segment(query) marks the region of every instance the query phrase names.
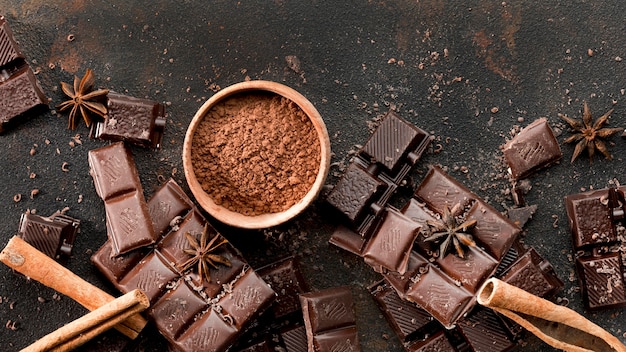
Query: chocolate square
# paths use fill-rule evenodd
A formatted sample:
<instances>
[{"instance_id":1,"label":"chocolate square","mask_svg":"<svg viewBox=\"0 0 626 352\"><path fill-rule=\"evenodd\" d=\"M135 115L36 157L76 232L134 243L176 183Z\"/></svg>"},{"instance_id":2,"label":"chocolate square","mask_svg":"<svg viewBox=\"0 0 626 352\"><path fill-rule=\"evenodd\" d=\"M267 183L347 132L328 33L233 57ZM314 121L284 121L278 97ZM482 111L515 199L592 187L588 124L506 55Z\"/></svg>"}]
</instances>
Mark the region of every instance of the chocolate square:
<instances>
[{"instance_id":1,"label":"chocolate square","mask_svg":"<svg viewBox=\"0 0 626 352\"><path fill-rule=\"evenodd\" d=\"M421 270L426 270L425 266L430 262L416 251L412 251L409 257L406 273L402 274L392 271L386 271L382 273L385 279L396 291L400 296L404 298L407 290L408 290L413 278L419 276Z\"/></svg>"},{"instance_id":2,"label":"chocolate square","mask_svg":"<svg viewBox=\"0 0 626 352\"><path fill-rule=\"evenodd\" d=\"M235 339L238 333L235 326L227 323L216 311L209 309L199 319L195 320L189 328L178 338L171 342L173 347L179 351L226 351Z\"/></svg>"},{"instance_id":3,"label":"chocolate square","mask_svg":"<svg viewBox=\"0 0 626 352\"><path fill-rule=\"evenodd\" d=\"M157 252L152 252L138 263L120 282L119 288L123 293L127 293L135 289L140 289L147 295L152 305L165 291L167 284L179 276L173 269L168 266Z\"/></svg>"},{"instance_id":4,"label":"chocolate square","mask_svg":"<svg viewBox=\"0 0 626 352\"><path fill-rule=\"evenodd\" d=\"M230 289L225 291L227 293L220 300L218 304L221 306L223 314L233 320L233 324L240 330L243 329L244 325L254 316L258 314L270 304L275 297L274 291L252 270L247 270L242 276L236 279Z\"/></svg>"},{"instance_id":5,"label":"chocolate square","mask_svg":"<svg viewBox=\"0 0 626 352\"><path fill-rule=\"evenodd\" d=\"M626 306L626 284L624 281L623 262L619 253L607 253L599 256L583 257L579 257L576 261L585 307L590 310L596 310L604 308L613 308Z\"/></svg>"},{"instance_id":6,"label":"chocolate square","mask_svg":"<svg viewBox=\"0 0 626 352\"><path fill-rule=\"evenodd\" d=\"M300 301L307 331L309 330L314 334L355 324L355 318L352 297L350 288L345 286L327 289L322 291L307 293L300 295Z\"/></svg>"},{"instance_id":7,"label":"chocolate square","mask_svg":"<svg viewBox=\"0 0 626 352\"><path fill-rule=\"evenodd\" d=\"M406 298L410 301L415 302L426 310L445 327L449 329L453 327L456 321L468 307L473 300L473 295L463 287L459 286L439 269L431 264L427 265L428 271L420 276L418 281L416 281L406 293Z\"/></svg>"},{"instance_id":8,"label":"chocolate square","mask_svg":"<svg viewBox=\"0 0 626 352\"><path fill-rule=\"evenodd\" d=\"M362 150L365 154L369 156L371 163L378 163L384 166L387 170L393 174L397 172L399 168L407 159L412 164L419 158L425 147L415 151L418 145L428 142L429 137L428 133L418 128L402 118L393 111L389 111L381 123L365 144ZM410 152L414 154L409 157Z\"/></svg>"},{"instance_id":9,"label":"chocolate square","mask_svg":"<svg viewBox=\"0 0 626 352\"><path fill-rule=\"evenodd\" d=\"M563 287L563 282L557 276L551 264L537 253L534 248L531 248L509 267L509 269L501 275L500 279L509 284L520 288L530 293L540 297L548 297L553 295Z\"/></svg>"},{"instance_id":10,"label":"chocolate square","mask_svg":"<svg viewBox=\"0 0 626 352\"><path fill-rule=\"evenodd\" d=\"M106 221L108 230L107 234L113 246L113 253L117 255L125 253L143 246L153 244L156 240L154 228L149 215L147 206L143 197L139 190L135 190L111 199L105 202Z\"/></svg>"},{"instance_id":11,"label":"chocolate square","mask_svg":"<svg viewBox=\"0 0 626 352\"><path fill-rule=\"evenodd\" d=\"M352 351L357 352L361 350L359 343L357 329L355 325L326 332L313 336L313 345L315 351L326 351L330 352L337 351Z\"/></svg>"},{"instance_id":12,"label":"chocolate square","mask_svg":"<svg viewBox=\"0 0 626 352\"><path fill-rule=\"evenodd\" d=\"M236 249L230 245L225 245L219 250L214 253L222 256L230 261L231 267L219 264L216 268L210 267L209 272L211 279L210 281L205 279L200 282L200 278L196 271L195 267L191 269L191 271L186 273L186 277L192 286L198 290L203 292L209 297L214 297L220 293L223 289L223 286L230 283L237 275L241 274L248 265Z\"/></svg>"},{"instance_id":13,"label":"chocolate square","mask_svg":"<svg viewBox=\"0 0 626 352\"><path fill-rule=\"evenodd\" d=\"M166 121L165 118L165 109L164 105L151 100L132 97L112 92L107 93L107 113L104 121L95 123L91 133L94 138L109 140L121 140L140 145L156 148L160 147L161 142Z\"/></svg>"},{"instance_id":14,"label":"chocolate square","mask_svg":"<svg viewBox=\"0 0 626 352\"><path fill-rule=\"evenodd\" d=\"M76 236L79 230L80 220L58 213L53 214L49 217L43 217L35 214L25 213L21 217L17 236L50 257L64 264L70 256Z\"/></svg>"},{"instance_id":15,"label":"chocolate square","mask_svg":"<svg viewBox=\"0 0 626 352\"><path fill-rule=\"evenodd\" d=\"M112 245L110 240L107 240L100 248L100 249L93 254L91 258L92 263L99 269L101 273L105 275L107 279L117 287L119 286L119 283L124 277L139 261L145 257L148 251L146 248L140 248L115 257L112 251Z\"/></svg>"},{"instance_id":16,"label":"chocolate square","mask_svg":"<svg viewBox=\"0 0 626 352\"><path fill-rule=\"evenodd\" d=\"M192 249L186 236L187 233L195 237L197 241L199 241L205 225L207 225L206 221L202 215L197 210L193 210L188 214L175 231L172 231L161 240L157 246L158 250L165 256L172 266L178 267L192 256L183 251L187 249ZM217 231L212 226L208 225L208 233L210 239L217 235Z\"/></svg>"},{"instance_id":17,"label":"chocolate square","mask_svg":"<svg viewBox=\"0 0 626 352\"><path fill-rule=\"evenodd\" d=\"M467 217L468 220L474 219L478 222L472 231L475 240L479 241L496 259L500 260L507 252L521 231L517 226L499 212L487 204L481 201L477 201L468 212Z\"/></svg>"},{"instance_id":18,"label":"chocolate square","mask_svg":"<svg viewBox=\"0 0 626 352\"><path fill-rule=\"evenodd\" d=\"M436 262L442 270L452 278L459 281L469 291L475 293L488 277L492 275L497 267L498 261L477 247L469 247L465 252L465 257L461 258L451 252L442 258L438 258Z\"/></svg>"},{"instance_id":19,"label":"chocolate square","mask_svg":"<svg viewBox=\"0 0 626 352\"><path fill-rule=\"evenodd\" d=\"M296 258L289 257L256 270L260 277L277 293L277 297L271 307L274 320L283 318L293 314L301 312L301 308L299 300L299 295L308 292L309 288L299 268Z\"/></svg>"},{"instance_id":20,"label":"chocolate square","mask_svg":"<svg viewBox=\"0 0 626 352\"><path fill-rule=\"evenodd\" d=\"M366 263L372 266L376 271L381 272L383 268L403 274L406 272L408 262L412 247L421 227L420 225L393 208L387 208L382 223L376 232L369 241L363 255Z\"/></svg>"},{"instance_id":21,"label":"chocolate square","mask_svg":"<svg viewBox=\"0 0 626 352\"><path fill-rule=\"evenodd\" d=\"M149 314L161 333L165 335L170 339L176 339L186 326L192 322L195 315L209 307L207 303L201 298L181 279L178 282L175 288L167 292L155 303L149 308Z\"/></svg>"},{"instance_id":22,"label":"chocolate square","mask_svg":"<svg viewBox=\"0 0 626 352\"><path fill-rule=\"evenodd\" d=\"M148 209L153 225L155 233L161 235L165 235L168 228L170 228L170 224L175 218L184 216L194 207L193 203L176 182L171 178L161 186L153 195L147 203Z\"/></svg>"},{"instance_id":23,"label":"chocolate square","mask_svg":"<svg viewBox=\"0 0 626 352\"><path fill-rule=\"evenodd\" d=\"M460 321L458 325L458 329L461 333L469 345L472 351L497 352L504 352L513 349L516 345L511 339L498 316L491 310L484 308L478 308L466 318Z\"/></svg>"},{"instance_id":24,"label":"chocolate square","mask_svg":"<svg viewBox=\"0 0 626 352\"><path fill-rule=\"evenodd\" d=\"M450 209L457 204L466 205L477 198L474 194L454 179L449 176L438 167L432 166L424 179L416 190L414 195L425 202L430 209L442 214L446 206Z\"/></svg>"},{"instance_id":25,"label":"chocolate square","mask_svg":"<svg viewBox=\"0 0 626 352\"><path fill-rule=\"evenodd\" d=\"M48 101L39 84L31 68L24 63L17 68L12 68L8 69L0 68L0 133L4 132L6 125L18 116L39 105L46 105Z\"/></svg>"},{"instance_id":26,"label":"chocolate square","mask_svg":"<svg viewBox=\"0 0 626 352\"><path fill-rule=\"evenodd\" d=\"M562 153L552 130L544 117L535 121L520 131L520 133L504 145L503 152L506 161L508 165L513 179L519 179L527 177L537 170L552 164L557 161L562 157Z\"/></svg>"},{"instance_id":27,"label":"chocolate square","mask_svg":"<svg viewBox=\"0 0 626 352\"><path fill-rule=\"evenodd\" d=\"M343 225L339 225L335 230L329 239L329 243L333 244L338 247L356 255L362 256L362 252L367 242L367 239L363 237L358 233Z\"/></svg>"},{"instance_id":28,"label":"chocolate square","mask_svg":"<svg viewBox=\"0 0 626 352\"><path fill-rule=\"evenodd\" d=\"M368 211L368 208L375 199L384 189L386 184L370 174L364 169L356 164L352 163L345 172L331 192L327 197L327 201L346 216L351 221L355 223L362 217L363 213Z\"/></svg>"},{"instance_id":29,"label":"chocolate square","mask_svg":"<svg viewBox=\"0 0 626 352\"><path fill-rule=\"evenodd\" d=\"M611 221L611 214L608 205L608 201L603 201L608 199L608 189L603 189L565 196L566 209L573 239L575 249L580 249L591 246L616 241L616 236L613 225Z\"/></svg>"},{"instance_id":30,"label":"chocolate square","mask_svg":"<svg viewBox=\"0 0 626 352\"><path fill-rule=\"evenodd\" d=\"M90 173L93 178L97 194L106 202L109 199L121 194L136 190L142 191L141 184L133 158L129 150L125 148L123 141L95 149L89 151L88 156L90 169Z\"/></svg>"}]
</instances>

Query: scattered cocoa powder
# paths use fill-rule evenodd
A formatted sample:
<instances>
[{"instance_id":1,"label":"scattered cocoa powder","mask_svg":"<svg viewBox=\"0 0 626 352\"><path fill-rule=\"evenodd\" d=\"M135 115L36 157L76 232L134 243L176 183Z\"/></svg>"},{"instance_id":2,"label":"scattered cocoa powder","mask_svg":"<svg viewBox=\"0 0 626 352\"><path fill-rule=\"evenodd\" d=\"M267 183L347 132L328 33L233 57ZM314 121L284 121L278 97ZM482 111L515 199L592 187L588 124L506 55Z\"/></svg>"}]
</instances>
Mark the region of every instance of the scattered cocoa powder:
<instances>
[{"instance_id":1,"label":"scattered cocoa powder","mask_svg":"<svg viewBox=\"0 0 626 352\"><path fill-rule=\"evenodd\" d=\"M250 216L284 211L300 200L311 188L318 172L320 160L320 143L313 124L303 111L291 100L272 93L248 93L234 95L220 102L211 109L199 124L193 137L191 157L194 172L204 191L208 193L215 203L236 212Z\"/></svg>"}]
</instances>

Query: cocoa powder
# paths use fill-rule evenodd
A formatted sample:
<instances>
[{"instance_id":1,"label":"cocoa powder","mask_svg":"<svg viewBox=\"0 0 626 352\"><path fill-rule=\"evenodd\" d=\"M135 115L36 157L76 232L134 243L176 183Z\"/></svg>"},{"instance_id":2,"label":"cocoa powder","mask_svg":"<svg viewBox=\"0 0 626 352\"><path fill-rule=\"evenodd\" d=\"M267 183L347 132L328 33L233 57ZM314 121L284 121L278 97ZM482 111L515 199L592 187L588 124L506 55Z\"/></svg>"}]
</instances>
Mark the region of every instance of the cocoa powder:
<instances>
[{"instance_id":1,"label":"cocoa powder","mask_svg":"<svg viewBox=\"0 0 626 352\"><path fill-rule=\"evenodd\" d=\"M193 137L191 155L194 172L204 191L208 193L215 203L235 212L250 216L284 211L303 198L313 185L319 168L321 147L316 131L311 121L298 105L286 98L272 93L242 93L227 98L217 103L204 117L198 125Z\"/></svg>"}]
</instances>

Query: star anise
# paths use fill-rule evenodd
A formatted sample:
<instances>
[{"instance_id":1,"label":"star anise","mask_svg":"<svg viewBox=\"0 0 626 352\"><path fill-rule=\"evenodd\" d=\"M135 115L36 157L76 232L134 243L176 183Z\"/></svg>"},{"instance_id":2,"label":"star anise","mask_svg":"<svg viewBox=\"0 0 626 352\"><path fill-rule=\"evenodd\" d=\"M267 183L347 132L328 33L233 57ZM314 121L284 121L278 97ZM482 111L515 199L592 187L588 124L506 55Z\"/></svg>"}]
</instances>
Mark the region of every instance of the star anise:
<instances>
[{"instance_id":1,"label":"star anise","mask_svg":"<svg viewBox=\"0 0 626 352\"><path fill-rule=\"evenodd\" d=\"M427 222L431 229L431 233L424 241L440 241L439 256L443 258L450 248L450 245L453 244L459 257L464 258L465 255L463 246L470 247L477 246L472 237L467 231L474 227L478 221L474 219L459 224L458 216L462 209L461 204L457 204L451 209L446 205L440 219Z\"/></svg>"},{"instance_id":2,"label":"star anise","mask_svg":"<svg viewBox=\"0 0 626 352\"><path fill-rule=\"evenodd\" d=\"M602 139L613 135L624 130L621 128L602 128L607 121L609 116L613 112L613 108L600 117L594 123L592 115L586 102L584 101L582 122L573 119L561 114L559 116L569 124L576 131L575 134L567 138L563 143L568 143L577 142L571 161L572 163L586 148L591 164L596 149L600 151L608 160L612 159L611 155L608 151L606 144Z\"/></svg>"},{"instance_id":3,"label":"star anise","mask_svg":"<svg viewBox=\"0 0 626 352\"><path fill-rule=\"evenodd\" d=\"M91 69L87 69L84 76L81 80L75 75L73 88L69 83L61 82L61 87L63 91L70 99L58 105L57 108L60 112L71 108L68 127L73 130L76 126L76 116L79 110L88 128L91 124L91 118L88 112L91 112L102 117L106 116L107 111L106 107L101 103L97 102L97 100L110 92L106 89L93 90L95 77Z\"/></svg>"},{"instance_id":4,"label":"star anise","mask_svg":"<svg viewBox=\"0 0 626 352\"><path fill-rule=\"evenodd\" d=\"M229 241L223 238L218 241L220 237L218 233L209 240L208 229L209 228L206 224L200 238L200 242L198 242L195 236L190 233L185 233L186 238L191 248L185 249L184 252L193 256L179 266L180 271L184 271L197 264L197 272L200 277L201 284L205 278L210 283L210 267L217 269L219 263L228 267L232 266L230 260L221 255L215 254L213 252Z\"/></svg>"}]
</instances>

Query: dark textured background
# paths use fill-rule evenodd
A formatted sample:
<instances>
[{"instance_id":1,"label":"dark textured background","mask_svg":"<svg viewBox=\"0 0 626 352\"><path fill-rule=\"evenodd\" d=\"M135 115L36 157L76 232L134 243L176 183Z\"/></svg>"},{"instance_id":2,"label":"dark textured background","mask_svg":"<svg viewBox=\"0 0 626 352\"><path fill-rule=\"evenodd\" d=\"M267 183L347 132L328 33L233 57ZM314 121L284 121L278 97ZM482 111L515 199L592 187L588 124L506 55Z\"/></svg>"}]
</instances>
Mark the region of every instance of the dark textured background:
<instances>
[{"instance_id":1,"label":"dark textured background","mask_svg":"<svg viewBox=\"0 0 626 352\"><path fill-rule=\"evenodd\" d=\"M423 0L419 1L191 1L76 1L0 0L0 6L52 103L50 112L27 114L17 126L0 137L1 160L0 185L0 247L16 232L20 214L31 208L44 216L67 206L70 214L83 220L69 269L107 291L114 292L88 260L90 256L106 239L104 209L88 173L87 151L107 144L89 139L86 126L67 131L67 115L55 115L53 107L65 98L59 88L59 81L71 82L74 74L82 76L87 68L95 70L98 86L139 97L146 97L167 103L168 122L161 151L132 148L146 195L150 197L162 177L172 176L186 188L181 159L184 131L198 107L219 88L250 78L281 82L298 90L317 107L327 124L334 153L329 185L336 183L339 167L349 160L348 152L368 138L368 123L391 108L410 121L433 134L442 148L437 154L430 147L412 175L418 183L431 163L447 167L450 174L502 211L512 205L499 149L516 125L523 126L544 115L563 140L569 133L557 113L579 118L584 99L596 117L615 107L610 126L626 126L624 64L618 57L626 57L625 13L623 1L524 1L520 2ZM360 337L364 351L401 351L396 339L364 287L380 278L357 257L326 244L337 219L330 217L324 204L320 202L289 225L263 232L240 231L217 225L255 267L289 254L299 254L306 278L315 290L349 283L355 298ZM566 286L559 296L568 299L570 307L582 313L581 297L578 291L563 196L586 189L606 187L613 178L622 179L625 142L616 136L610 149L616 159L610 161L598 158L590 165L584 157L570 165L573 146L563 146L564 161L530 178L533 186L526 200L540 207L525 231L525 242L532 245L555 266ZM0 350L17 350L86 312L66 296L54 300L54 291L12 273L6 266L0 266ZM620 309L585 315L625 341L626 316ZM161 351L166 344L151 326L127 350ZM552 351L536 339L528 336L519 351ZM113 331L83 350L105 349L101 343L121 340ZM285 57L294 54L301 62L298 72L290 69ZM82 144L69 145L75 133L80 133ZM401 205L407 192L394 198L392 204ZM8 320L17 324L15 332L4 327ZM41 190L33 200L27 197L34 188ZM13 194L22 193L22 201L14 203ZM60 169L64 162L69 163L69 173ZM30 157L29 150L36 144L36 154Z\"/></svg>"}]
</instances>

